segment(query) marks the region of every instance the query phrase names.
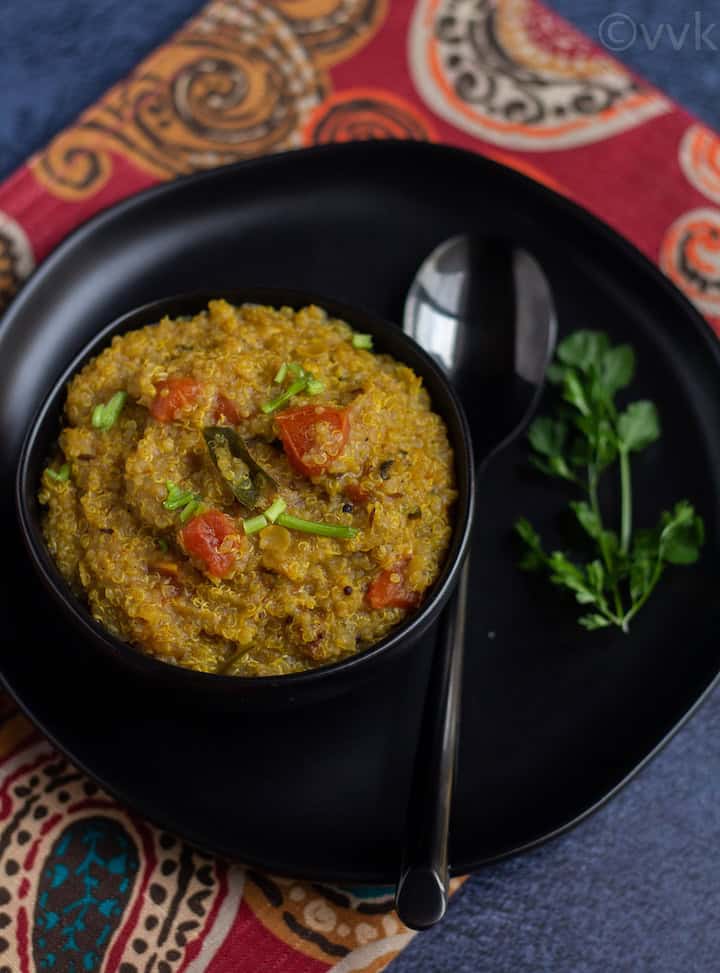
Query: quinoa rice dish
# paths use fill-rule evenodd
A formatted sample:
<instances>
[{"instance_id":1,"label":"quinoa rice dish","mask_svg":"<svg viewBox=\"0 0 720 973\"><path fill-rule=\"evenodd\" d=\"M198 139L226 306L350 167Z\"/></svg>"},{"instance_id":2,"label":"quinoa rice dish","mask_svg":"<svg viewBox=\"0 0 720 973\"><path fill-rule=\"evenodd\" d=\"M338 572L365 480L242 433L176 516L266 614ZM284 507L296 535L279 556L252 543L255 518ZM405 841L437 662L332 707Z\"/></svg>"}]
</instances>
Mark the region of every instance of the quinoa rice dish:
<instances>
[{"instance_id":1,"label":"quinoa rice dish","mask_svg":"<svg viewBox=\"0 0 720 973\"><path fill-rule=\"evenodd\" d=\"M250 676L292 673L336 661L376 643L414 611L439 573L451 536L451 509L455 499L454 464L446 430L418 376L407 366L372 350L372 340L314 306L298 310L251 305L233 306L219 299L193 318L168 319L117 337L70 382L57 452L43 473L39 498L44 507L43 529L49 551L73 591L107 630L159 660L201 671Z\"/></svg>"}]
</instances>

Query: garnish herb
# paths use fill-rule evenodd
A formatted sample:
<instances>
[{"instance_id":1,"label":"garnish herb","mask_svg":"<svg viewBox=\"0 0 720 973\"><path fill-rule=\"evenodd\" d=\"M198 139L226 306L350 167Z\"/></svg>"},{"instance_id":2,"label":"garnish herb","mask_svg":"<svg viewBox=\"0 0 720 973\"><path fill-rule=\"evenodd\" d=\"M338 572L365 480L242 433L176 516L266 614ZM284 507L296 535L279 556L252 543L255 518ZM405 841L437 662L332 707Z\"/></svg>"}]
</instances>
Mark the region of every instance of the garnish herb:
<instances>
[{"instance_id":1,"label":"garnish herb","mask_svg":"<svg viewBox=\"0 0 720 973\"><path fill-rule=\"evenodd\" d=\"M195 516L203 512L206 508L201 498L197 497L187 504L180 514L180 521L183 525Z\"/></svg>"},{"instance_id":2,"label":"garnish herb","mask_svg":"<svg viewBox=\"0 0 720 973\"><path fill-rule=\"evenodd\" d=\"M668 564L691 564L698 560L704 539L704 523L688 500L678 501L671 511L663 513L656 528L633 530L632 457L660 439L661 431L657 409L651 401L637 401L618 412L614 396L631 383L635 370L635 355L630 345L612 346L606 333L578 330L558 346L556 360L547 373L550 382L558 388L563 399L551 417L540 417L530 426L531 463L546 475L566 481L582 491L583 498L570 504L573 515L593 543L597 555L586 564L577 564L563 551L546 552L537 532L525 517L517 521L515 529L527 548L520 567L530 571L547 571L553 584L571 591L587 611L578 621L588 630L618 626L624 633L652 594ZM613 472L618 476L621 508L619 532L605 526L599 500L599 485L602 475Z\"/></svg>"},{"instance_id":3,"label":"garnish herb","mask_svg":"<svg viewBox=\"0 0 720 973\"><path fill-rule=\"evenodd\" d=\"M115 424L121 413L127 398L127 393L123 391L118 391L104 404L98 404L93 411L91 421L93 427L100 430L105 431L109 430Z\"/></svg>"},{"instance_id":4,"label":"garnish herb","mask_svg":"<svg viewBox=\"0 0 720 973\"><path fill-rule=\"evenodd\" d=\"M64 463L57 471L51 468L47 468L46 472L50 479L56 482L61 483L67 482L70 477L70 468L68 463Z\"/></svg>"},{"instance_id":5,"label":"garnish herb","mask_svg":"<svg viewBox=\"0 0 720 973\"><path fill-rule=\"evenodd\" d=\"M188 522L191 518L204 511L205 505L201 496L194 492L182 489L171 481L166 481L167 495L166 499L163 503L164 508L171 511L180 511L180 522L184 524Z\"/></svg>"},{"instance_id":6,"label":"garnish herb","mask_svg":"<svg viewBox=\"0 0 720 973\"><path fill-rule=\"evenodd\" d=\"M304 520L283 512L276 519L275 523L286 528L320 536L331 537L341 539L351 539L359 533L358 529L343 525L326 524Z\"/></svg>"},{"instance_id":7,"label":"garnish herb","mask_svg":"<svg viewBox=\"0 0 720 973\"><path fill-rule=\"evenodd\" d=\"M267 517L261 514L252 518L249 518L243 521L243 528L245 533L249 535L260 531L264 528L268 526L268 522Z\"/></svg>"},{"instance_id":8,"label":"garnish herb","mask_svg":"<svg viewBox=\"0 0 720 973\"><path fill-rule=\"evenodd\" d=\"M256 508L265 490L276 486L274 479L254 460L240 436L230 427L214 426L203 429L203 435L212 459L220 474L232 491L235 497L242 505L251 510Z\"/></svg>"},{"instance_id":9,"label":"garnish herb","mask_svg":"<svg viewBox=\"0 0 720 973\"><path fill-rule=\"evenodd\" d=\"M284 363L278 371L274 379L275 384L281 384L289 373L294 379L284 392L275 398L261 405L261 410L266 414L271 414L283 406L299 393L304 392L309 395L318 395L324 388L324 384L315 378L313 374L305 370L298 363Z\"/></svg>"},{"instance_id":10,"label":"garnish herb","mask_svg":"<svg viewBox=\"0 0 720 973\"><path fill-rule=\"evenodd\" d=\"M246 534L253 534L267 527L270 523L274 523L285 528L311 534L342 539L350 539L358 534L358 529L342 525L320 523L304 520L286 513L287 503L279 496L261 515L248 519L243 522L244 529Z\"/></svg>"},{"instance_id":11,"label":"garnish herb","mask_svg":"<svg viewBox=\"0 0 720 973\"><path fill-rule=\"evenodd\" d=\"M279 515L283 513L287 508L287 504L282 498L278 497L274 501L264 512L264 515L270 523L275 523Z\"/></svg>"},{"instance_id":12,"label":"garnish herb","mask_svg":"<svg viewBox=\"0 0 720 973\"><path fill-rule=\"evenodd\" d=\"M300 379L296 379L282 394L271 400L261 405L262 413L269 414L276 411L288 402L297 394L301 392L305 389L307 384L306 380Z\"/></svg>"},{"instance_id":13,"label":"garnish herb","mask_svg":"<svg viewBox=\"0 0 720 973\"><path fill-rule=\"evenodd\" d=\"M371 334L353 333L351 341L353 348L357 349L372 350L373 346L373 339Z\"/></svg>"}]
</instances>

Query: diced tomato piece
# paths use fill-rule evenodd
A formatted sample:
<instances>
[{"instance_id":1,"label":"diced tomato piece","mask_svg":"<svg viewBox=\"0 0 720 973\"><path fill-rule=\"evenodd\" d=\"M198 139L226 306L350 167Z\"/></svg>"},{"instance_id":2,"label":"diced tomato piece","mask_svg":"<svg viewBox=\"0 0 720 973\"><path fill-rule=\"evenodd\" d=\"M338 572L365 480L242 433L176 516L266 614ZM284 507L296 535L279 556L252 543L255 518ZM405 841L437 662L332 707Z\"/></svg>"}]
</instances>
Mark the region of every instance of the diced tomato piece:
<instances>
[{"instance_id":1,"label":"diced tomato piece","mask_svg":"<svg viewBox=\"0 0 720 973\"><path fill-rule=\"evenodd\" d=\"M407 587L404 571L404 565L390 570L384 570L373 580L368 589L366 597L368 602L373 609L381 609L389 607L408 609L416 607L420 600L420 595Z\"/></svg>"},{"instance_id":2,"label":"diced tomato piece","mask_svg":"<svg viewBox=\"0 0 720 973\"><path fill-rule=\"evenodd\" d=\"M241 420L236 408L232 401L227 398L222 392L217 395L214 416L214 422L219 423L224 420L232 425L238 425Z\"/></svg>"},{"instance_id":3,"label":"diced tomato piece","mask_svg":"<svg viewBox=\"0 0 720 973\"><path fill-rule=\"evenodd\" d=\"M338 408L318 405L309 405L287 410L275 417L285 452L292 467L300 473L309 477L323 472L343 451L349 437L350 425L347 410ZM321 435L320 428L324 424L330 433L327 437ZM320 460L314 457L315 452L324 454L324 459Z\"/></svg>"},{"instance_id":4,"label":"diced tomato piece","mask_svg":"<svg viewBox=\"0 0 720 973\"><path fill-rule=\"evenodd\" d=\"M191 377L177 377L158 382L155 386L156 394L150 406L150 413L156 419L163 422L169 422L174 420L179 412L195 402L201 390L201 384Z\"/></svg>"},{"instance_id":5,"label":"diced tomato piece","mask_svg":"<svg viewBox=\"0 0 720 973\"><path fill-rule=\"evenodd\" d=\"M368 500L369 495L359 483L349 483L344 488L344 494L354 503L363 503Z\"/></svg>"},{"instance_id":6,"label":"diced tomato piece","mask_svg":"<svg viewBox=\"0 0 720 973\"><path fill-rule=\"evenodd\" d=\"M239 533L237 524L229 516L215 509L210 509L192 519L180 532L181 540L186 552L203 563L208 574L220 579L228 577L234 569L237 553L244 540Z\"/></svg>"}]
</instances>

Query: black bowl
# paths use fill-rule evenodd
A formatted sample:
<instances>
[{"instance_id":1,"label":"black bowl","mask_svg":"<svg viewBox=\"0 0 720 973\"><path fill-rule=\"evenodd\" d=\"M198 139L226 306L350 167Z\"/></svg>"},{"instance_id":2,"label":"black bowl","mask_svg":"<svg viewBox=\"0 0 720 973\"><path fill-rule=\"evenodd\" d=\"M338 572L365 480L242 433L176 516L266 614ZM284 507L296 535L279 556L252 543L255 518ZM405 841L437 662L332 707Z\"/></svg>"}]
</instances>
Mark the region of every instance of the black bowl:
<instances>
[{"instance_id":1,"label":"black bowl","mask_svg":"<svg viewBox=\"0 0 720 973\"><path fill-rule=\"evenodd\" d=\"M79 634L118 665L167 691L190 694L215 706L227 701L238 708L283 707L312 701L347 691L381 671L386 663L396 663L436 620L454 586L469 539L474 505L474 466L469 428L460 401L436 362L399 328L363 310L315 295L281 289L256 288L210 294L182 295L156 301L126 313L99 332L64 370L35 416L23 443L16 479L16 504L23 540L46 587L74 623ZM58 437L68 381L115 336L157 321L164 316L194 315L217 296L236 304L249 302L298 308L315 303L374 339L374 347L409 365L423 380L431 396L434 410L444 418L454 451L458 496L454 511L454 528L443 569L417 612L384 639L354 656L309 671L279 676L247 678L195 672L154 659L117 638L99 625L63 579L46 547L41 528L41 511L37 496L41 475Z\"/></svg>"}]
</instances>

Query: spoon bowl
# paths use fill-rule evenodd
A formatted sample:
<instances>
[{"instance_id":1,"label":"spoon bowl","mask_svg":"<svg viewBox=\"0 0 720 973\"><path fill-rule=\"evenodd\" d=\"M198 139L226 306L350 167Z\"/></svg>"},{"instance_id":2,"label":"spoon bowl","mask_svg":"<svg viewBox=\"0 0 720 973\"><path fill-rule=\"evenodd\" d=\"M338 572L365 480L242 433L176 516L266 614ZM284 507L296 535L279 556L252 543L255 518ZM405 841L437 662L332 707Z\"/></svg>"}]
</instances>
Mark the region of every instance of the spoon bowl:
<instances>
[{"instance_id":1,"label":"spoon bowl","mask_svg":"<svg viewBox=\"0 0 720 973\"><path fill-rule=\"evenodd\" d=\"M472 432L476 460L480 465L518 436L530 418L540 392L556 341L557 322L549 283L536 257L501 240L456 236L439 245L423 262L407 294L402 327L443 368L463 403Z\"/></svg>"}]
</instances>

